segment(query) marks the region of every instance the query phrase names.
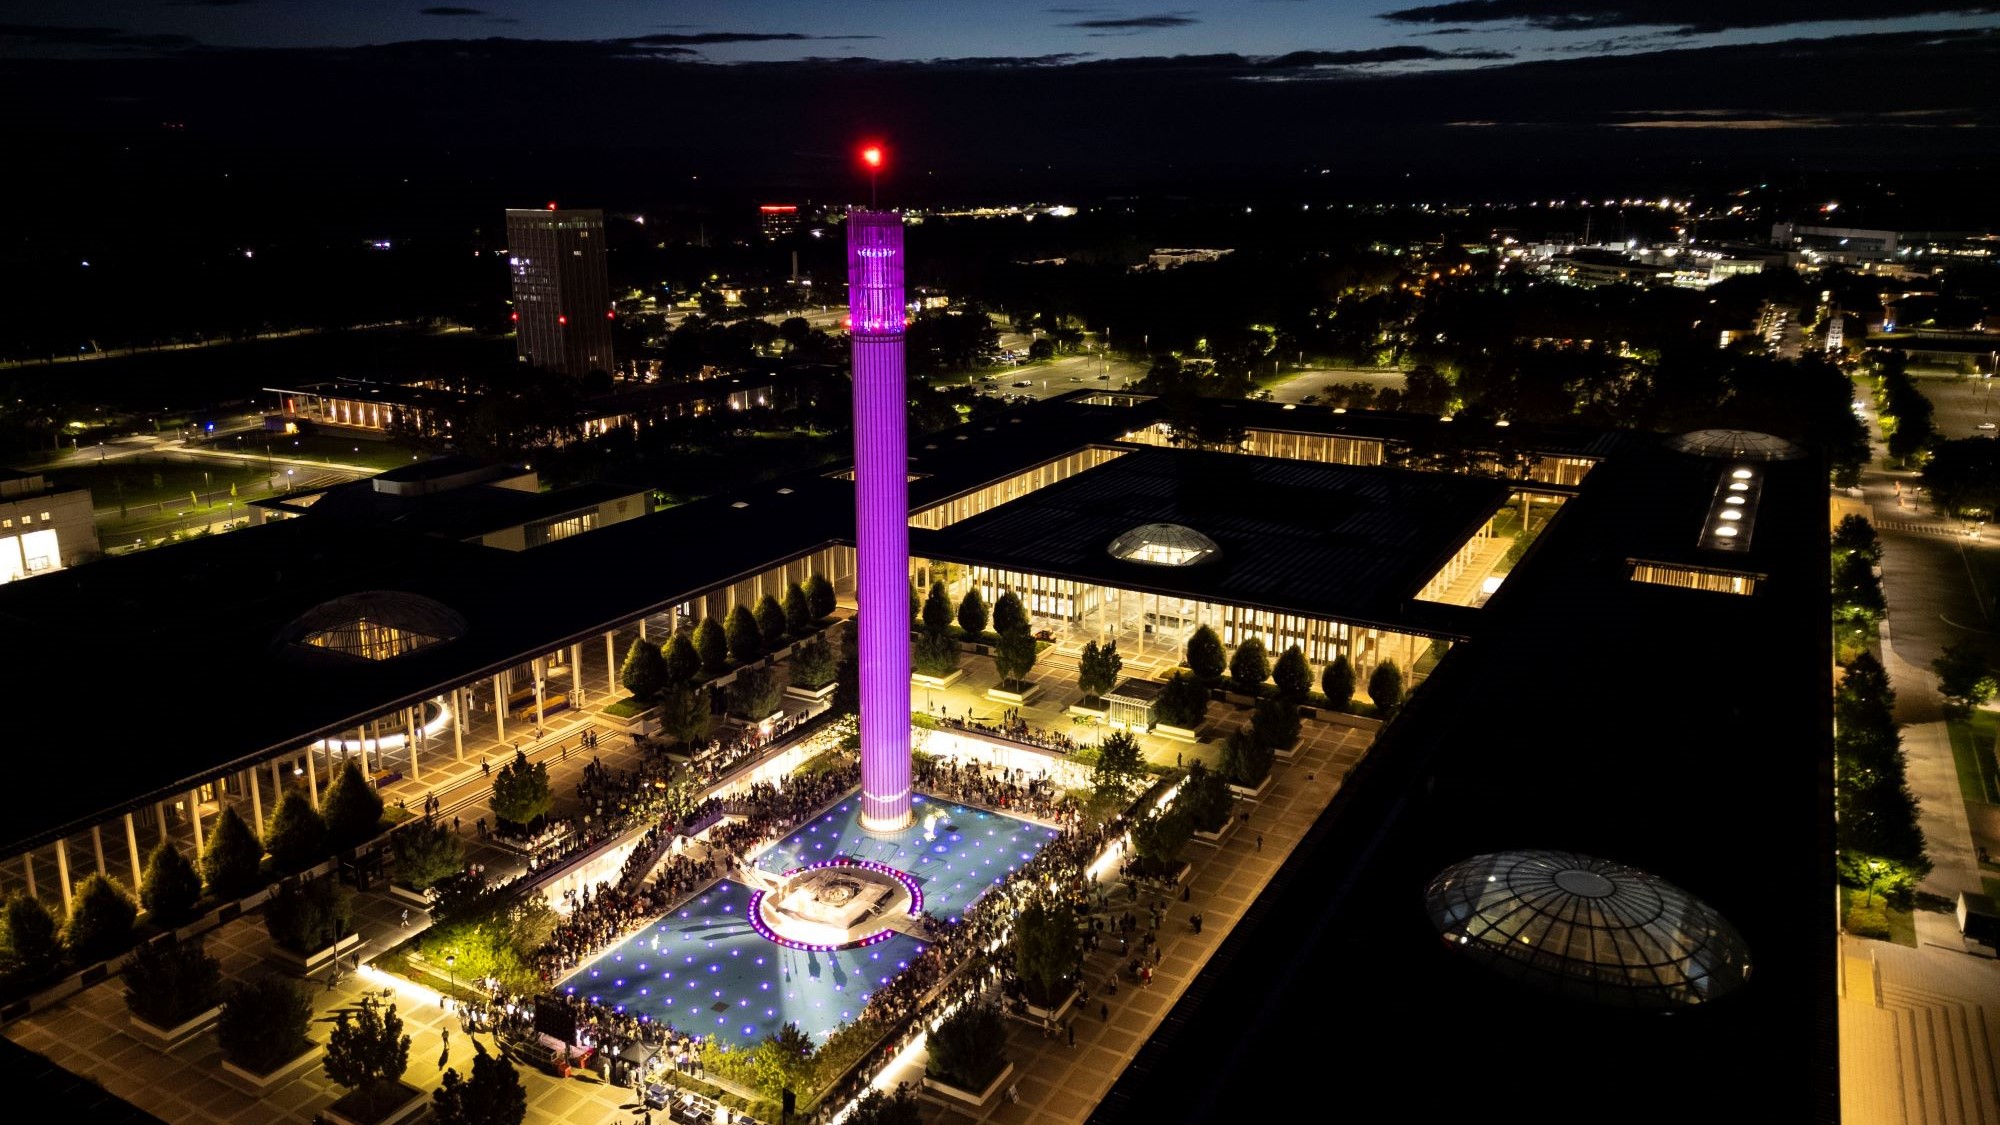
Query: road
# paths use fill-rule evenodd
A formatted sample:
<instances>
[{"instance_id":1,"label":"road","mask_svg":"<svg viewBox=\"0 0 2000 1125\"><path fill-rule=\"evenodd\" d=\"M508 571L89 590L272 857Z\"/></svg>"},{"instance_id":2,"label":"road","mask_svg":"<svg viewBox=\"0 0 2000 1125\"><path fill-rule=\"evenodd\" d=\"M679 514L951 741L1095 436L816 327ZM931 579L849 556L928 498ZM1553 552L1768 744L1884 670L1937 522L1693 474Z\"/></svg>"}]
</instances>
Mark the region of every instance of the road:
<instances>
[{"instance_id":1,"label":"road","mask_svg":"<svg viewBox=\"0 0 2000 1125\"><path fill-rule=\"evenodd\" d=\"M1323 399L1329 387L1362 382L1381 390L1387 389L1402 390L1406 381L1401 370L1370 367L1316 367L1303 369L1289 375L1280 382L1269 384L1275 402L1299 403L1307 396Z\"/></svg>"}]
</instances>

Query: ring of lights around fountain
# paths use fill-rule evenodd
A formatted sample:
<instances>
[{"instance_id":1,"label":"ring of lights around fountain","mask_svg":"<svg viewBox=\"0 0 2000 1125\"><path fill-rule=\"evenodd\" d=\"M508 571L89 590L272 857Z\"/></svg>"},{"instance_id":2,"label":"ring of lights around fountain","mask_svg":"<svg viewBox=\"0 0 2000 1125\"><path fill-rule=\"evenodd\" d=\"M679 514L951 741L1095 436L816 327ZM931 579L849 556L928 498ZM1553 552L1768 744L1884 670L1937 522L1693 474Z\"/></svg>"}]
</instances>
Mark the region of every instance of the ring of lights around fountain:
<instances>
[{"instance_id":1,"label":"ring of lights around fountain","mask_svg":"<svg viewBox=\"0 0 2000 1125\"><path fill-rule=\"evenodd\" d=\"M913 876L889 865L843 857L784 871L776 888L754 892L749 911L752 928L772 943L801 951L826 952L855 948L886 940L897 932L886 921L900 915L919 917L923 906L922 888Z\"/></svg>"}]
</instances>

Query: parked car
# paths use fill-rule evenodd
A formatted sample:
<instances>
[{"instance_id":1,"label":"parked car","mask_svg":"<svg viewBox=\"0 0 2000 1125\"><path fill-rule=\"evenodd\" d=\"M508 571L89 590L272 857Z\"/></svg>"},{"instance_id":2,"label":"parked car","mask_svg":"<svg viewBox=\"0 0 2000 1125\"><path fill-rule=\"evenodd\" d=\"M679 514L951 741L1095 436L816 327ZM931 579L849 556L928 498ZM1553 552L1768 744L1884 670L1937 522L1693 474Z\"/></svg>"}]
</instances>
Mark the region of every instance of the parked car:
<instances>
[{"instance_id":1,"label":"parked car","mask_svg":"<svg viewBox=\"0 0 2000 1125\"><path fill-rule=\"evenodd\" d=\"M1012 383L1011 385L1016 388L1029 388L1033 386L1032 382L1028 380L1020 380Z\"/></svg>"}]
</instances>

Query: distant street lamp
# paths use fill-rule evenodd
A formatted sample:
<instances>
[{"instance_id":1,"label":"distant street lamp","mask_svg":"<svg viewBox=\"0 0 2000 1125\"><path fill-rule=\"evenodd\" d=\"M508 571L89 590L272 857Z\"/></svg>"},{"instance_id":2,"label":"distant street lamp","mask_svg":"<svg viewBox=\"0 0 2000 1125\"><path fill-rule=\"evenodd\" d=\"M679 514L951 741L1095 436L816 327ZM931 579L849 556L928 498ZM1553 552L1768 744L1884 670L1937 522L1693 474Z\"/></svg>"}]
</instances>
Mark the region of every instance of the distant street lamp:
<instances>
[{"instance_id":1,"label":"distant street lamp","mask_svg":"<svg viewBox=\"0 0 2000 1125\"><path fill-rule=\"evenodd\" d=\"M449 953L446 959L451 991L455 995L455 955ZM450 1005L448 996L446 1006L448 1010Z\"/></svg>"},{"instance_id":2,"label":"distant street lamp","mask_svg":"<svg viewBox=\"0 0 2000 1125\"><path fill-rule=\"evenodd\" d=\"M1870 875L1865 896L1864 905L1872 905L1872 897L1885 866L1884 862L1880 860L1871 860L1869 864Z\"/></svg>"}]
</instances>

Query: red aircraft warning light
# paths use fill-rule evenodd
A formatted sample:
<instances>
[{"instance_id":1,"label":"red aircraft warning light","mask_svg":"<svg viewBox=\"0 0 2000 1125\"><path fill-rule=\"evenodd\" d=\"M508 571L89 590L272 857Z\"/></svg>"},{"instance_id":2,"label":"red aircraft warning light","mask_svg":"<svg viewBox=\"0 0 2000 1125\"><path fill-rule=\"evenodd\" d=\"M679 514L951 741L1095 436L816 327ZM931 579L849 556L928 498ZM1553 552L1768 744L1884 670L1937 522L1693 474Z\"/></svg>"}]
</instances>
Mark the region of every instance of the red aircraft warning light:
<instances>
[{"instance_id":1,"label":"red aircraft warning light","mask_svg":"<svg viewBox=\"0 0 2000 1125\"><path fill-rule=\"evenodd\" d=\"M868 145L861 150L861 159L872 170L879 170L883 161L883 151L879 145Z\"/></svg>"}]
</instances>

